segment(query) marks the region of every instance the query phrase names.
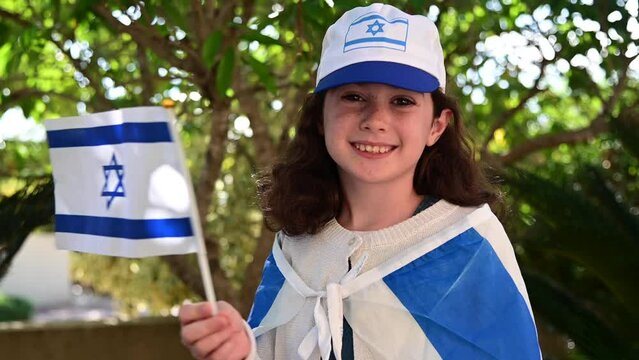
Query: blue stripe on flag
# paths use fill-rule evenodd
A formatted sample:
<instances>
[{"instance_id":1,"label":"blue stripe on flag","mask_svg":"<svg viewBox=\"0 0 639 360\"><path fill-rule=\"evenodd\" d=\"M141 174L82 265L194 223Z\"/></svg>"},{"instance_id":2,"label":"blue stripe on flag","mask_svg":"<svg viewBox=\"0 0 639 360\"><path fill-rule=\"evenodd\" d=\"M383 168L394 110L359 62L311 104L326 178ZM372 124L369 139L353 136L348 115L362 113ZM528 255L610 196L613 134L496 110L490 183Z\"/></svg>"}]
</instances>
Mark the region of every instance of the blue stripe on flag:
<instances>
[{"instance_id":1,"label":"blue stripe on flag","mask_svg":"<svg viewBox=\"0 0 639 360\"><path fill-rule=\"evenodd\" d=\"M534 324L526 304L513 281L489 243L476 230L471 228L450 241L385 277L384 281L412 315L443 359L539 359L538 341Z\"/></svg>"},{"instance_id":2,"label":"blue stripe on flag","mask_svg":"<svg viewBox=\"0 0 639 360\"><path fill-rule=\"evenodd\" d=\"M107 217L55 214L55 231L63 233L72 233L132 239L141 239L175 237L187 237L193 235L190 219L186 218L152 219L130 219Z\"/></svg>"},{"instance_id":3,"label":"blue stripe on flag","mask_svg":"<svg viewBox=\"0 0 639 360\"><path fill-rule=\"evenodd\" d=\"M145 143L172 142L171 136L167 122L127 122L122 124L96 127L53 130L47 132L47 136L50 148L78 147L83 146L93 146L128 143Z\"/></svg>"},{"instance_id":4,"label":"blue stripe on flag","mask_svg":"<svg viewBox=\"0 0 639 360\"><path fill-rule=\"evenodd\" d=\"M285 278L277 266L272 253L271 253L265 263L262 275L262 279L256 291L255 300L247 321L252 329L258 327L270 309L274 302L277 295L284 284Z\"/></svg>"},{"instance_id":5,"label":"blue stripe on flag","mask_svg":"<svg viewBox=\"0 0 639 360\"><path fill-rule=\"evenodd\" d=\"M394 24L395 23L401 23L408 24L407 20L402 18L391 21L386 20L383 16L379 15L371 15L358 20L352 23L351 26L356 25L362 22L375 19L380 19L385 21L385 22Z\"/></svg>"},{"instance_id":6,"label":"blue stripe on flag","mask_svg":"<svg viewBox=\"0 0 639 360\"><path fill-rule=\"evenodd\" d=\"M373 38L362 38L349 41L344 44L344 48L355 44L363 43L367 43L382 42L394 44L403 46L407 45L405 41L398 40L382 37L377 37Z\"/></svg>"}]
</instances>

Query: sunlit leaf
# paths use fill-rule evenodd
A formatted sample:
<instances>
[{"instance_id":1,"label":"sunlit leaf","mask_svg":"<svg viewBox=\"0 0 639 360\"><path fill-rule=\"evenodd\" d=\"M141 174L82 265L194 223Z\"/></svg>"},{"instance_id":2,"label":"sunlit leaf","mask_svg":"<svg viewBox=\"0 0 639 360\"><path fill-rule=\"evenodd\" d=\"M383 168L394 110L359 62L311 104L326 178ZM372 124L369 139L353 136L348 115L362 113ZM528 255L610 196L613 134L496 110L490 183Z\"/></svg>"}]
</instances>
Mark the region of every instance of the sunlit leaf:
<instances>
[{"instance_id":1,"label":"sunlit leaf","mask_svg":"<svg viewBox=\"0 0 639 360\"><path fill-rule=\"evenodd\" d=\"M219 96L225 96L227 90L230 86L232 81L233 71L235 64L235 52L233 48L228 48L225 52L221 60L217 71L216 84L216 88Z\"/></svg>"},{"instance_id":2,"label":"sunlit leaf","mask_svg":"<svg viewBox=\"0 0 639 360\"><path fill-rule=\"evenodd\" d=\"M274 78L270 70L269 66L259 61L250 55L248 55L241 58L246 61L252 69L258 76L261 82L270 93L275 93L277 89L277 86Z\"/></svg>"}]
</instances>

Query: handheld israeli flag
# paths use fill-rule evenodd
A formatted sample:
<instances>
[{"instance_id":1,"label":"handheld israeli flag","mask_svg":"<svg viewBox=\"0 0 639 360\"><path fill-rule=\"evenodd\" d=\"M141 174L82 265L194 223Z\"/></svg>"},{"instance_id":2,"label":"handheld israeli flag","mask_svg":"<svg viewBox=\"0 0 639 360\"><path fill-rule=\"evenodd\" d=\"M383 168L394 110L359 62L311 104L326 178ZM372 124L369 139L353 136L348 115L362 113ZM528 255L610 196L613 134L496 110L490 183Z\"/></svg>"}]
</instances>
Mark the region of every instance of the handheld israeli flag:
<instances>
[{"instance_id":1,"label":"handheld israeli flag","mask_svg":"<svg viewBox=\"0 0 639 360\"><path fill-rule=\"evenodd\" d=\"M99 254L132 258L196 252L207 299L216 314L215 295L194 194L179 138L173 128L173 113L161 107L137 107L87 115L45 121L55 188L55 231L57 248Z\"/></svg>"},{"instance_id":2,"label":"handheld israeli flag","mask_svg":"<svg viewBox=\"0 0 639 360\"><path fill-rule=\"evenodd\" d=\"M55 188L55 233L58 248L112 256L135 257L191 253L197 251L196 232L199 228L193 190L178 137L172 127L172 115L169 110L159 107L140 107L45 121Z\"/></svg>"},{"instance_id":3,"label":"handheld israeli flag","mask_svg":"<svg viewBox=\"0 0 639 360\"><path fill-rule=\"evenodd\" d=\"M356 49L370 47L382 47L396 50L405 51L408 33L408 20L404 18L387 19L382 15L374 13L370 13L362 16L349 25L344 42L344 53Z\"/></svg>"}]
</instances>

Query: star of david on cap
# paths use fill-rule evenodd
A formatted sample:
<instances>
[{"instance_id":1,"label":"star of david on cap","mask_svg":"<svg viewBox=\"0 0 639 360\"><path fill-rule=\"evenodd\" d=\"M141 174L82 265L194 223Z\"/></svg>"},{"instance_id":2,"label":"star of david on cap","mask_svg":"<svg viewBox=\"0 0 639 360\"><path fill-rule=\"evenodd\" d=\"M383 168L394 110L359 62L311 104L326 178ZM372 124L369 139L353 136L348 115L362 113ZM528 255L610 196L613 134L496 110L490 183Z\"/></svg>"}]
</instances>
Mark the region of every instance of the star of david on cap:
<instances>
[{"instance_id":1,"label":"star of david on cap","mask_svg":"<svg viewBox=\"0 0 639 360\"><path fill-rule=\"evenodd\" d=\"M368 26L367 33L371 33L374 37L377 33L382 32L383 32L383 26L386 24L382 24L377 20L375 20L375 22L369 25Z\"/></svg>"}]
</instances>

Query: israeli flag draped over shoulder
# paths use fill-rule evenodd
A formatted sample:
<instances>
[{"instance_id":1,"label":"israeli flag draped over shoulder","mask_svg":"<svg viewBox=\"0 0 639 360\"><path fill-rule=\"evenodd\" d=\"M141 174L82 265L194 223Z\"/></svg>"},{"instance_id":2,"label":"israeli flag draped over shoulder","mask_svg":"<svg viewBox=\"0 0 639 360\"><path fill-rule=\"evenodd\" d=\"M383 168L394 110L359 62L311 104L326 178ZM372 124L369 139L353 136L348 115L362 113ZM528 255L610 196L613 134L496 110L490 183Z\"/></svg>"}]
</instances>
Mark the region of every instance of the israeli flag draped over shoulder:
<instances>
[{"instance_id":1,"label":"israeli flag draped over shoulder","mask_svg":"<svg viewBox=\"0 0 639 360\"><path fill-rule=\"evenodd\" d=\"M311 290L301 279L286 259L282 251L280 237L276 239L272 252L265 265L263 275L248 322L257 337L290 321L309 299L316 301L314 316L315 325L298 347L299 358L306 359L317 347L323 359L328 359L332 349L337 359L341 358L342 319L346 318L356 336L363 341L377 359L541 359L535 327L529 302L522 278L503 228L488 206L484 205L453 225L433 235L378 266L358 275L358 264L337 284L330 284L322 291Z\"/></svg>"},{"instance_id":2,"label":"israeli flag draped over shoulder","mask_svg":"<svg viewBox=\"0 0 639 360\"><path fill-rule=\"evenodd\" d=\"M191 182L186 168L181 146L172 125L173 117L169 110L159 107L138 107L80 116L45 121L55 188L55 235L58 248L113 256L140 257L197 252L197 244L194 234L193 216L195 209Z\"/></svg>"}]
</instances>

